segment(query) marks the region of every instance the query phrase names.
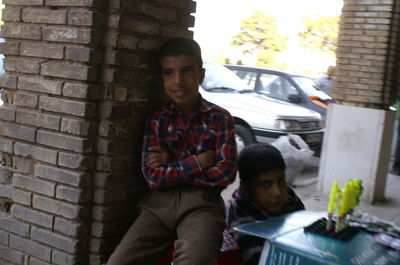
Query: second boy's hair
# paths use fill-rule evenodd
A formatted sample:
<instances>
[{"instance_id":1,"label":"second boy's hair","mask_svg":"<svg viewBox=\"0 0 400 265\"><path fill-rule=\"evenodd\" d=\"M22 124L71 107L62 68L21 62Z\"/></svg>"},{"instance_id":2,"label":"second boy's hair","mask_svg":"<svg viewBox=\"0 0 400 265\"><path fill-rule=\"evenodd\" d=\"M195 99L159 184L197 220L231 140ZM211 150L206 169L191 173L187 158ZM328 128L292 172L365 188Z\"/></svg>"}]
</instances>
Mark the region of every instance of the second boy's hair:
<instances>
[{"instance_id":1,"label":"second boy's hair","mask_svg":"<svg viewBox=\"0 0 400 265\"><path fill-rule=\"evenodd\" d=\"M172 56L187 55L195 57L199 67L199 69L203 69L203 62L201 53L201 49L198 43L192 39L180 37L176 37L166 41L160 49L159 58L161 60L168 56Z\"/></svg>"},{"instance_id":2,"label":"second boy's hair","mask_svg":"<svg viewBox=\"0 0 400 265\"><path fill-rule=\"evenodd\" d=\"M238 160L239 177L242 182L247 185L251 183L257 176L263 173L279 169L285 171L286 165L280 151L275 147L271 145L267 144L259 143L255 143L247 146L240 152Z\"/></svg>"}]
</instances>

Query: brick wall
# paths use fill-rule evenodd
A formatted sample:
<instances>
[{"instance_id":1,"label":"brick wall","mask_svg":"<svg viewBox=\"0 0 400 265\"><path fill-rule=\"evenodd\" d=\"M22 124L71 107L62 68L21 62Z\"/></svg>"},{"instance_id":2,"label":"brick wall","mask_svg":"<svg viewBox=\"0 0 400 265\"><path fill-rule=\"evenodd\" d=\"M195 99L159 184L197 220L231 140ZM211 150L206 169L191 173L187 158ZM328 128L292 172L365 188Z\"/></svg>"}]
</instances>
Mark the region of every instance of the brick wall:
<instances>
[{"instance_id":1,"label":"brick wall","mask_svg":"<svg viewBox=\"0 0 400 265\"><path fill-rule=\"evenodd\" d=\"M0 264L103 264L135 216L134 206L139 195L147 189L140 172L140 153L143 122L147 111L163 100L157 68L156 52L165 39L172 36L193 36L187 28L193 26L195 5L191 0L30 0L2 0L6 7L3 12L4 24L1 28L1 35L7 42L0 44L0 53L5 54L4 67L7 73L0 77L0 86L6 87L7 103L0 108Z\"/></svg>"},{"instance_id":2,"label":"brick wall","mask_svg":"<svg viewBox=\"0 0 400 265\"><path fill-rule=\"evenodd\" d=\"M399 72L400 44L399 28L400 14L400 5L399 1L391 0L345 0L342 12L337 55L337 64L334 81L333 96L341 104L382 109L387 109L389 105L394 102L396 93Z\"/></svg>"}]
</instances>

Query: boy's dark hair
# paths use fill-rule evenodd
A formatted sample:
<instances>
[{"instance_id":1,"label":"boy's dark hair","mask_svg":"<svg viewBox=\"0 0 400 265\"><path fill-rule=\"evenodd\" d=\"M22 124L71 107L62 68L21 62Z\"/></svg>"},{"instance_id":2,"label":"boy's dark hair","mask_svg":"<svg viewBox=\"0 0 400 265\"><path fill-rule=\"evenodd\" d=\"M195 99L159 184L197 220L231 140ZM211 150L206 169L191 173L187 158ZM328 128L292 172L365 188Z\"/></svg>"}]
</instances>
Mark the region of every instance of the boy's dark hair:
<instances>
[{"instance_id":1,"label":"boy's dark hair","mask_svg":"<svg viewBox=\"0 0 400 265\"><path fill-rule=\"evenodd\" d=\"M201 53L201 49L198 43L192 39L180 37L176 37L170 39L165 42L161 48L159 53L159 57L160 61L166 57L168 56L172 56L187 55L195 57L197 61L199 68L202 69L203 67L203 62Z\"/></svg>"},{"instance_id":2,"label":"boy's dark hair","mask_svg":"<svg viewBox=\"0 0 400 265\"><path fill-rule=\"evenodd\" d=\"M286 166L285 162L282 156L280 151L275 147L271 145L261 143L257 143L246 146L240 153L238 159L238 163L239 175L240 179L244 184L248 185L260 174L278 169L285 170Z\"/></svg>"}]
</instances>

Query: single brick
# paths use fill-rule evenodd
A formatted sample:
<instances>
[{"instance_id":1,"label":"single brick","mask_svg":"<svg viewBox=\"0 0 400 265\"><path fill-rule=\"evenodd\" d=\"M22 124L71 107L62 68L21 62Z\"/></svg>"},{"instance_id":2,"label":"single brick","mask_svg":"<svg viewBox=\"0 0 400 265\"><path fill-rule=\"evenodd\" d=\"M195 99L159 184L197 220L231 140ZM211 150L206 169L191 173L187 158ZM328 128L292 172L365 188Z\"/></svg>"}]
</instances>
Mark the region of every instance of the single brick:
<instances>
[{"instance_id":1,"label":"single brick","mask_svg":"<svg viewBox=\"0 0 400 265\"><path fill-rule=\"evenodd\" d=\"M42 77L20 76L19 75L18 82L18 88L24 90L53 94L57 95L61 95L63 81L53 80L47 79Z\"/></svg>"},{"instance_id":2,"label":"single brick","mask_svg":"<svg viewBox=\"0 0 400 265\"><path fill-rule=\"evenodd\" d=\"M0 120L11 121L15 121L16 114L16 110L15 107L11 106L5 106L5 105L0 107Z\"/></svg>"},{"instance_id":3,"label":"single brick","mask_svg":"<svg viewBox=\"0 0 400 265\"><path fill-rule=\"evenodd\" d=\"M27 190L37 193L47 195L53 197L54 197L56 184L41 180L37 178L31 177L27 177L22 175L16 174L14 174L12 181L13 185L16 187Z\"/></svg>"},{"instance_id":4,"label":"single brick","mask_svg":"<svg viewBox=\"0 0 400 265\"><path fill-rule=\"evenodd\" d=\"M0 150L1 152L12 153L13 146L13 142L10 140L3 138L0 137Z\"/></svg>"},{"instance_id":5,"label":"single brick","mask_svg":"<svg viewBox=\"0 0 400 265\"><path fill-rule=\"evenodd\" d=\"M13 205L11 209L11 213L15 218L20 219L26 222L49 228L51 228L53 224L53 216L49 214L30 208L21 206L19 205Z\"/></svg>"},{"instance_id":6,"label":"single brick","mask_svg":"<svg viewBox=\"0 0 400 265\"><path fill-rule=\"evenodd\" d=\"M17 113L17 122L23 124L30 125L38 127L46 128L55 130L59 130L61 117L42 113L33 111L19 110Z\"/></svg>"},{"instance_id":7,"label":"single brick","mask_svg":"<svg viewBox=\"0 0 400 265\"><path fill-rule=\"evenodd\" d=\"M61 265L77 265L86 264L87 262L86 255L71 255L67 253L59 251L58 252L55 248L52 253L52 260L54 264ZM96 264L94 263L88 263L91 264ZM99 264L101 263L96 263Z\"/></svg>"},{"instance_id":8,"label":"single brick","mask_svg":"<svg viewBox=\"0 0 400 265\"><path fill-rule=\"evenodd\" d=\"M99 53L92 49L87 47L66 47L66 59L68 60L80 62L85 62L90 63L88 62L97 63L100 61L100 56L98 55Z\"/></svg>"},{"instance_id":9,"label":"single brick","mask_svg":"<svg viewBox=\"0 0 400 265\"><path fill-rule=\"evenodd\" d=\"M94 126L95 126L94 122L89 121L85 120L72 119L68 118L62 118L61 125L61 132L66 132L66 133L78 135L83 136L87 136L90 132L94 132Z\"/></svg>"},{"instance_id":10,"label":"single brick","mask_svg":"<svg viewBox=\"0 0 400 265\"><path fill-rule=\"evenodd\" d=\"M9 217L3 216L0 219L0 228L7 231L17 234L26 238L29 234L30 229L29 231L30 226L29 225Z\"/></svg>"},{"instance_id":11,"label":"single brick","mask_svg":"<svg viewBox=\"0 0 400 265\"><path fill-rule=\"evenodd\" d=\"M77 188L60 185L58 185L56 189L56 198L58 199L65 200L70 202L79 203L85 203L90 202L92 196L90 192L86 190L82 189L77 189Z\"/></svg>"},{"instance_id":12,"label":"single brick","mask_svg":"<svg viewBox=\"0 0 400 265\"><path fill-rule=\"evenodd\" d=\"M84 251L83 247L82 246L82 241L67 237L61 235L51 231L32 227L31 235L32 239L46 244L56 248L60 249L69 253L74 254Z\"/></svg>"},{"instance_id":13,"label":"single brick","mask_svg":"<svg viewBox=\"0 0 400 265\"><path fill-rule=\"evenodd\" d=\"M69 1L61 0L47 0L46 3L46 5L51 6L67 6L86 7L94 7L99 6L99 5L104 2L97 0L67 0Z\"/></svg>"},{"instance_id":14,"label":"single brick","mask_svg":"<svg viewBox=\"0 0 400 265\"><path fill-rule=\"evenodd\" d=\"M0 120L0 135L14 138L33 142L35 139L36 130L32 128L20 125L2 122Z\"/></svg>"},{"instance_id":15,"label":"single brick","mask_svg":"<svg viewBox=\"0 0 400 265\"><path fill-rule=\"evenodd\" d=\"M21 8L7 7L9 8L2 9L2 20L4 21L13 22L17 22L21 20Z\"/></svg>"},{"instance_id":16,"label":"single brick","mask_svg":"<svg viewBox=\"0 0 400 265\"><path fill-rule=\"evenodd\" d=\"M55 10L40 8L24 8L22 12L22 19L24 22L31 23L56 24L66 24L67 20L67 10Z\"/></svg>"},{"instance_id":17,"label":"single brick","mask_svg":"<svg viewBox=\"0 0 400 265\"><path fill-rule=\"evenodd\" d=\"M41 96L39 100L39 108L41 109L59 113L68 114L83 117L90 117L96 115L96 108L95 104L80 101L64 99L44 96Z\"/></svg>"},{"instance_id":18,"label":"single brick","mask_svg":"<svg viewBox=\"0 0 400 265\"><path fill-rule=\"evenodd\" d=\"M136 50L140 39L138 37L129 35L121 34L119 37L115 46L119 48L125 49L129 49ZM108 37L111 38L111 36Z\"/></svg>"},{"instance_id":19,"label":"single brick","mask_svg":"<svg viewBox=\"0 0 400 265\"><path fill-rule=\"evenodd\" d=\"M193 38L193 32L186 29L188 28L183 26L179 27L177 26L173 26L167 25L169 26L163 25L160 30L159 36L167 37L174 36L180 37Z\"/></svg>"},{"instance_id":20,"label":"single brick","mask_svg":"<svg viewBox=\"0 0 400 265\"><path fill-rule=\"evenodd\" d=\"M43 261L36 259L33 257L32 256L29 260L29 265L52 265L52 263L43 262Z\"/></svg>"},{"instance_id":21,"label":"single brick","mask_svg":"<svg viewBox=\"0 0 400 265\"><path fill-rule=\"evenodd\" d=\"M0 184L0 197L4 197L9 198L15 203L19 203L25 205L30 206L31 202L31 196L32 194L33 193L20 190L13 187L7 186L1 186Z\"/></svg>"},{"instance_id":22,"label":"single brick","mask_svg":"<svg viewBox=\"0 0 400 265\"><path fill-rule=\"evenodd\" d=\"M38 74L40 70L40 64L45 60L43 59L29 58L29 59L25 57L6 57L4 63L4 68L6 71L21 72L23 73Z\"/></svg>"},{"instance_id":23,"label":"single brick","mask_svg":"<svg viewBox=\"0 0 400 265\"><path fill-rule=\"evenodd\" d=\"M10 246L21 251L46 261L50 261L51 253L51 248L43 245L31 240L17 236L13 235L10 235Z\"/></svg>"},{"instance_id":24,"label":"single brick","mask_svg":"<svg viewBox=\"0 0 400 265\"><path fill-rule=\"evenodd\" d=\"M0 249L0 258L8 261L13 263L14 264L23 264L25 255L19 251L6 247L1 246ZM9 265L9 263L2 263L0 260L1 264ZM8 240L8 237L7 238Z\"/></svg>"},{"instance_id":25,"label":"single brick","mask_svg":"<svg viewBox=\"0 0 400 265\"><path fill-rule=\"evenodd\" d=\"M0 87L3 87L13 89L17 88L17 76L12 74L6 73L1 75L0 76Z\"/></svg>"},{"instance_id":26,"label":"single brick","mask_svg":"<svg viewBox=\"0 0 400 265\"><path fill-rule=\"evenodd\" d=\"M142 33L150 35L159 35L160 25L156 22L150 19L143 19L139 17L125 16L121 18L120 23L121 30L131 31L136 32Z\"/></svg>"},{"instance_id":27,"label":"single brick","mask_svg":"<svg viewBox=\"0 0 400 265\"><path fill-rule=\"evenodd\" d=\"M33 5L31 6L38 5L42 5L44 4L44 0L3 0L3 4L8 5L26 5L28 6Z\"/></svg>"},{"instance_id":28,"label":"single brick","mask_svg":"<svg viewBox=\"0 0 400 265\"><path fill-rule=\"evenodd\" d=\"M86 230L85 223L81 222L82 221L77 222L73 220L69 220L64 218L58 217L56 217L54 221L54 230L63 234L68 235L66 236L79 237L86 236Z\"/></svg>"},{"instance_id":29,"label":"single brick","mask_svg":"<svg viewBox=\"0 0 400 265\"><path fill-rule=\"evenodd\" d=\"M14 146L14 153L15 155L19 155L25 157L30 157L34 159L54 164L58 163L57 162L57 151L56 151L33 145L16 142Z\"/></svg>"},{"instance_id":30,"label":"single brick","mask_svg":"<svg viewBox=\"0 0 400 265\"><path fill-rule=\"evenodd\" d=\"M47 26L49 27L43 27L43 40L48 41L73 43L88 44L91 42L92 38L92 31L88 29L72 28L67 28L53 27Z\"/></svg>"},{"instance_id":31,"label":"single brick","mask_svg":"<svg viewBox=\"0 0 400 265\"><path fill-rule=\"evenodd\" d=\"M68 12L68 24L72 25L85 26L92 26L94 23L94 12L89 10L72 10Z\"/></svg>"},{"instance_id":32,"label":"single brick","mask_svg":"<svg viewBox=\"0 0 400 265\"><path fill-rule=\"evenodd\" d=\"M73 151L81 153L92 152L91 143L90 139L84 138L71 136L64 134L54 133L46 131L39 130L37 134L37 142L45 145L66 150Z\"/></svg>"},{"instance_id":33,"label":"single brick","mask_svg":"<svg viewBox=\"0 0 400 265\"><path fill-rule=\"evenodd\" d=\"M58 165L65 167L67 167L73 169L77 169L86 170L90 168L94 165L94 160L93 156L84 156L74 153L68 153L60 152L59 154L59 158Z\"/></svg>"},{"instance_id":34,"label":"single brick","mask_svg":"<svg viewBox=\"0 0 400 265\"><path fill-rule=\"evenodd\" d=\"M81 171L61 169L56 167L46 166L48 165L35 164L35 171L34 175L42 178L59 182L73 186L78 187L87 187L90 182L90 175L85 172Z\"/></svg>"},{"instance_id":35,"label":"single brick","mask_svg":"<svg viewBox=\"0 0 400 265\"><path fill-rule=\"evenodd\" d=\"M20 48L20 52L22 56L41 57L47 58L62 59L64 56L64 46L60 45L41 44L35 43L22 43Z\"/></svg>"},{"instance_id":36,"label":"single brick","mask_svg":"<svg viewBox=\"0 0 400 265\"><path fill-rule=\"evenodd\" d=\"M28 39L36 40L40 40L42 36L41 27L36 25L31 25L23 23L17 23L9 24L5 24L1 26L0 36L4 38Z\"/></svg>"},{"instance_id":37,"label":"single brick","mask_svg":"<svg viewBox=\"0 0 400 265\"><path fill-rule=\"evenodd\" d=\"M33 197L33 207L40 210L70 219L75 219L79 218L83 207L79 206L75 204L70 204L63 201L53 199L46 197L41 196L34 194Z\"/></svg>"},{"instance_id":38,"label":"single brick","mask_svg":"<svg viewBox=\"0 0 400 265\"><path fill-rule=\"evenodd\" d=\"M90 85L89 84L73 83L66 82L64 85L63 90L63 95L69 97L87 99L101 99L102 97L102 93L103 91L100 86Z\"/></svg>"},{"instance_id":39,"label":"single brick","mask_svg":"<svg viewBox=\"0 0 400 265\"><path fill-rule=\"evenodd\" d=\"M15 97L14 104L17 106L22 107L37 108L38 104L38 95L34 94L17 91L16 95L15 93Z\"/></svg>"},{"instance_id":40,"label":"single brick","mask_svg":"<svg viewBox=\"0 0 400 265\"><path fill-rule=\"evenodd\" d=\"M84 65L79 64L75 64L55 62L48 62L42 64L41 73L42 75L56 77L71 79L78 80L90 81L94 81L96 77L96 69L92 67Z\"/></svg>"}]
</instances>

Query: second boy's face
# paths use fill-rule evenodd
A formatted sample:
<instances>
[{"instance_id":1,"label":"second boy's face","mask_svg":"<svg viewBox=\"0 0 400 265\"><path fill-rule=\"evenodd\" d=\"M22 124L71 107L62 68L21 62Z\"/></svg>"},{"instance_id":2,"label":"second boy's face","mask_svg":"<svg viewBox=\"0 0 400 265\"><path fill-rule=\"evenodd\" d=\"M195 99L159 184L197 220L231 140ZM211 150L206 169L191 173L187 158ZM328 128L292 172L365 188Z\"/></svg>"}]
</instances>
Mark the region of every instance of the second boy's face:
<instances>
[{"instance_id":1,"label":"second boy's face","mask_svg":"<svg viewBox=\"0 0 400 265\"><path fill-rule=\"evenodd\" d=\"M287 197L287 185L285 179L284 171L279 169L274 170L260 174L250 185L249 187L246 187L246 191L253 200L266 211L269 213L274 213L280 211L286 201Z\"/></svg>"},{"instance_id":2,"label":"second boy's face","mask_svg":"<svg viewBox=\"0 0 400 265\"><path fill-rule=\"evenodd\" d=\"M204 78L205 70L199 68L197 60L194 56L182 55L177 56L167 56L161 60L161 68L164 87L167 96L179 107L184 111L190 110L194 109L199 98L199 93L198 88Z\"/></svg>"}]
</instances>

